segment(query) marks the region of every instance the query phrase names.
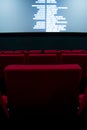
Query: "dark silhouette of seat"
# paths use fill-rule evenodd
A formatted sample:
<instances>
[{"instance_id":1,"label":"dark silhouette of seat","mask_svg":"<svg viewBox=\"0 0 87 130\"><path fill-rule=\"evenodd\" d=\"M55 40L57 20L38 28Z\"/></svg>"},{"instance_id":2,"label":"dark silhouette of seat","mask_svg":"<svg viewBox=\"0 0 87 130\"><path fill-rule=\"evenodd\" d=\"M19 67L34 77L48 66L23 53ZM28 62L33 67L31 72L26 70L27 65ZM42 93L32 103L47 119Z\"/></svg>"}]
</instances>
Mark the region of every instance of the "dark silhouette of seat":
<instances>
[{"instance_id":1,"label":"dark silhouette of seat","mask_svg":"<svg viewBox=\"0 0 87 130\"><path fill-rule=\"evenodd\" d=\"M52 115L64 117L69 117L69 118L76 115L77 109L79 89L78 87L81 77L81 67L78 65L9 65L11 66L7 66L4 71L5 75L5 80L7 93L9 105L12 117L15 118L23 118L24 116L41 115Z\"/></svg>"},{"instance_id":2,"label":"dark silhouette of seat","mask_svg":"<svg viewBox=\"0 0 87 130\"><path fill-rule=\"evenodd\" d=\"M82 77L85 77L86 76L87 68L87 54L78 54L74 53L76 54L62 54L62 58L61 63L64 64L79 64L82 68Z\"/></svg>"},{"instance_id":3,"label":"dark silhouette of seat","mask_svg":"<svg viewBox=\"0 0 87 130\"><path fill-rule=\"evenodd\" d=\"M56 64L60 62L60 57L59 57L55 54L29 54L28 59L29 64ZM58 60L58 58L59 58L59 59Z\"/></svg>"}]
</instances>

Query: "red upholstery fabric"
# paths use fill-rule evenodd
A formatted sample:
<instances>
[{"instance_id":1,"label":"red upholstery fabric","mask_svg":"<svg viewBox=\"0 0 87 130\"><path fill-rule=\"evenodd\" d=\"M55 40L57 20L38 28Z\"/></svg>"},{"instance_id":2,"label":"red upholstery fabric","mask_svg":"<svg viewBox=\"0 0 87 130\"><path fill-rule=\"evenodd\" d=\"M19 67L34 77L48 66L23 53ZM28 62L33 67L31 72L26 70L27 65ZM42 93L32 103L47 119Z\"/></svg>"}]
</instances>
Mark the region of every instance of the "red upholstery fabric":
<instances>
[{"instance_id":1,"label":"red upholstery fabric","mask_svg":"<svg viewBox=\"0 0 87 130\"><path fill-rule=\"evenodd\" d=\"M42 53L42 50L32 50L28 51L30 54L37 54Z\"/></svg>"},{"instance_id":2,"label":"red upholstery fabric","mask_svg":"<svg viewBox=\"0 0 87 130\"><path fill-rule=\"evenodd\" d=\"M8 102L8 100L7 96L3 95L2 94L2 98L5 105L7 106Z\"/></svg>"},{"instance_id":3,"label":"red upholstery fabric","mask_svg":"<svg viewBox=\"0 0 87 130\"><path fill-rule=\"evenodd\" d=\"M29 58L29 64L57 64L58 60L57 62L57 55L55 54L30 54L28 58Z\"/></svg>"},{"instance_id":4,"label":"red upholstery fabric","mask_svg":"<svg viewBox=\"0 0 87 130\"><path fill-rule=\"evenodd\" d=\"M62 54L63 53L71 53L72 50L60 50Z\"/></svg>"},{"instance_id":5,"label":"red upholstery fabric","mask_svg":"<svg viewBox=\"0 0 87 130\"><path fill-rule=\"evenodd\" d=\"M19 54L23 53L23 54L27 52L27 50L15 50L14 53L18 53Z\"/></svg>"},{"instance_id":6,"label":"red upholstery fabric","mask_svg":"<svg viewBox=\"0 0 87 130\"><path fill-rule=\"evenodd\" d=\"M24 64L24 59L25 61L24 56L24 54L0 54L0 77L4 76L3 75L3 70L7 65L14 64Z\"/></svg>"},{"instance_id":7,"label":"red upholstery fabric","mask_svg":"<svg viewBox=\"0 0 87 130\"><path fill-rule=\"evenodd\" d=\"M10 64L8 63L13 64L18 64L16 63L20 64L23 64L24 62L24 55L22 54L5 54L7 55L3 54L0 54L0 63L5 64L3 63L7 64L5 63Z\"/></svg>"},{"instance_id":8,"label":"red upholstery fabric","mask_svg":"<svg viewBox=\"0 0 87 130\"><path fill-rule=\"evenodd\" d=\"M65 64L78 64L82 67L83 71L83 74L81 75L85 76L86 75L87 67L87 54L62 54L62 62L60 63Z\"/></svg>"},{"instance_id":9,"label":"red upholstery fabric","mask_svg":"<svg viewBox=\"0 0 87 130\"><path fill-rule=\"evenodd\" d=\"M87 101L86 103L85 96L85 94L80 94L79 97L79 105L78 114L79 116L82 112L82 110L83 112L86 105Z\"/></svg>"},{"instance_id":10,"label":"red upholstery fabric","mask_svg":"<svg viewBox=\"0 0 87 130\"><path fill-rule=\"evenodd\" d=\"M86 52L83 50L61 50L62 53L70 53L70 54L72 53L75 54L73 53L78 54L80 53L83 54Z\"/></svg>"},{"instance_id":11,"label":"red upholstery fabric","mask_svg":"<svg viewBox=\"0 0 87 130\"><path fill-rule=\"evenodd\" d=\"M1 51L0 53L8 54L12 53L10 54L15 54L13 53L18 54L24 53L28 50L4 50L6 51Z\"/></svg>"},{"instance_id":12,"label":"red upholstery fabric","mask_svg":"<svg viewBox=\"0 0 87 130\"><path fill-rule=\"evenodd\" d=\"M2 53L6 54L13 53L13 51L9 50L4 50L6 51L2 51Z\"/></svg>"},{"instance_id":13,"label":"red upholstery fabric","mask_svg":"<svg viewBox=\"0 0 87 130\"><path fill-rule=\"evenodd\" d=\"M84 53L84 50L72 50L72 53Z\"/></svg>"},{"instance_id":14,"label":"red upholstery fabric","mask_svg":"<svg viewBox=\"0 0 87 130\"><path fill-rule=\"evenodd\" d=\"M57 52L57 50L44 50L44 53L49 54L56 54Z\"/></svg>"},{"instance_id":15,"label":"red upholstery fabric","mask_svg":"<svg viewBox=\"0 0 87 130\"><path fill-rule=\"evenodd\" d=\"M7 101L7 96L2 96L0 91L0 105L2 108L4 112L7 119L9 118L9 113L7 107L8 99Z\"/></svg>"},{"instance_id":16,"label":"red upholstery fabric","mask_svg":"<svg viewBox=\"0 0 87 130\"><path fill-rule=\"evenodd\" d=\"M74 108L77 103L78 97L78 86L80 81L81 75L81 67L78 65L23 65L9 65L11 66L7 66L4 71L5 73L5 80L9 104L15 108L16 107L21 107L21 108L34 106L45 106L52 105L52 107L58 106L58 109L59 109L67 114L71 114ZM58 112L58 110L56 111ZM60 111L59 112L60 114Z\"/></svg>"}]
</instances>

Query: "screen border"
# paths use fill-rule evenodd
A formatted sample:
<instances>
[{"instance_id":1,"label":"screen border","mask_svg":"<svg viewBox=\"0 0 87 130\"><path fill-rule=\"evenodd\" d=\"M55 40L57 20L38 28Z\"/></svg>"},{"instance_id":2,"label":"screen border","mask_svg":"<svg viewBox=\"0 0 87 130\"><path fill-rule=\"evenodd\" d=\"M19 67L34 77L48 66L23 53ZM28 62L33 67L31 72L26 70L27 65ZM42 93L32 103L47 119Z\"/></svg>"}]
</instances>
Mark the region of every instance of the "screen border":
<instances>
[{"instance_id":1,"label":"screen border","mask_svg":"<svg viewBox=\"0 0 87 130\"><path fill-rule=\"evenodd\" d=\"M87 35L87 33L85 32L81 33L83 32L58 32L60 33L56 32L28 32L30 33L23 32L19 33L21 32L13 33L14 32L10 33L0 33L0 37L42 37L55 36L73 36L82 37L86 37Z\"/></svg>"}]
</instances>

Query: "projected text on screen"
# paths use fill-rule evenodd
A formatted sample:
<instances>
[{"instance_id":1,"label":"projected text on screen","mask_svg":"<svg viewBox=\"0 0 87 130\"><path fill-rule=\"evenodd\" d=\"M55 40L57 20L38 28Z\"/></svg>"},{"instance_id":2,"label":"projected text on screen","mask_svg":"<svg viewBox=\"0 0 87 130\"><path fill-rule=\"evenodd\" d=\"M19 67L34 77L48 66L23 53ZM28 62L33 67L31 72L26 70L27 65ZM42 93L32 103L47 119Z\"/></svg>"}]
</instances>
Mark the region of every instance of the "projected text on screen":
<instances>
[{"instance_id":1,"label":"projected text on screen","mask_svg":"<svg viewBox=\"0 0 87 130\"><path fill-rule=\"evenodd\" d=\"M41 29L45 31L46 32L65 32L67 30L67 26L68 22L66 17L64 15L60 15L59 11L60 12L63 12L68 10L68 7L62 6L57 6L58 4L59 3L55 0L36 0L34 5L32 5L32 8L37 8L37 10L35 14L34 15L33 20L35 20L35 24L33 28L33 29L37 30L36 29L38 30Z\"/></svg>"}]
</instances>

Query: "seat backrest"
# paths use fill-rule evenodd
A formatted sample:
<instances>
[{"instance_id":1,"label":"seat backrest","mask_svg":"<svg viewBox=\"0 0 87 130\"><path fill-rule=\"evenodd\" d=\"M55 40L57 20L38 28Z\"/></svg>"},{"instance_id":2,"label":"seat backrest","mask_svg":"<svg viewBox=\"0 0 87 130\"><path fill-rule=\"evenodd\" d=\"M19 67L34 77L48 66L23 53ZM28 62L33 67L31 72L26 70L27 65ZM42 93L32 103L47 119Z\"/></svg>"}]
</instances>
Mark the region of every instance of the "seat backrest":
<instances>
[{"instance_id":1,"label":"seat backrest","mask_svg":"<svg viewBox=\"0 0 87 130\"><path fill-rule=\"evenodd\" d=\"M55 54L29 54L28 58L29 64L56 64L60 62L59 60L61 60L57 58L59 57Z\"/></svg>"},{"instance_id":2,"label":"seat backrest","mask_svg":"<svg viewBox=\"0 0 87 130\"><path fill-rule=\"evenodd\" d=\"M2 52L5 54L23 54L28 50L6 50Z\"/></svg>"},{"instance_id":3,"label":"seat backrest","mask_svg":"<svg viewBox=\"0 0 87 130\"><path fill-rule=\"evenodd\" d=\"M62 58L61 63L64 64L78 64L82 67L83 71L82 76L86 76L87 66L87 54L62 54L61 56Z\"/></svg>"},{"instance_id":4,"label":"seat backrest","mask_svg":"<svg viewBox=\"0 0 87 130\"><path fill-rule=\"evenodd\" d=\"M42 50L29 50L28 52L31 54L38 54L42 53Z\"/></svg>"},{"instance_id":5,"label":"seat backrest","mask_svg":"<svg viewBox=\"0 0 87 130\"><path fill-rule=\"evenodd\" d=\"M22 50L14 50L13 53L16 54L21 54L25 52Z\"/></svg>"},{"instance_id":6,"label":"seat backrest","mask_svg":"<svg viewBox=\"0 0 87 130\"><path fill-rule=\"evenodd\" d=\"M8 65L15 64L24 64L25 62L25 58L24 54L15 54L9 53L11 54L5 53L7 54L0 54L0 77L3 77L3 72L4 68Z\"/></svg>"},{"instance_id":7,"label":"seat backrest","mask_svg":"<svg viewBox=\"0 0 87 130\"><path fill-rule=\"evenodd\" d=\"M61 50L61 53L68 54L84 54L86 52L83 50Z\"/></svg>"},{"instance_id":8,"label":"seat backrest","mask_svg":"<svg viewBox=\"0 0 87 130\"><path fill-rule=\"evenodd\" d=\"M62 53L71 53L72 50L58 50Z\"/></svg>"},{"instance_id":9,"label":"seat backrest","mask_svg":"<svg viewBox=\"0 0 87 130\"><path fill-rule=\"evenodd\" d=\"M4 65L17 64L24 64L24 54L0 54L0 64Z\"/></svg>"},{"instance_id":10,"label":"seat backrest","mask_svg":"<svg viewBox=\"0 0 87 130\"><path fill-rule=\"evenodd\" d=\"M72 50L72 53L84 53L84 50Z\"/></svg>"},{"instance_id":11,"label":"seat backrest","mask_svg":"<svg viewBox=\"0 0 87 130\"><path fill-rule=\"evenodd\" d=\"M57 50L44 50L44 53L47 54L56 54L57 52Z\"/></svg>"},{"instance_id":12,"label":"seat backrest","mask_svg":"<svg viewBox=\"0 0 87 130\"><path fill-rule=\"evenodd\" d=\"M78 65L9 65L11 66L7 66L4 71L5 73L5 79L7 94L9 103L11 107L16 108L21 108L19 111L23 108L36 108L40 107L49 108L47 112L51 114L57 112L62 114L66 114L66 116L76 112L75 109L77 103L78 97L78 86L80 81L81 75L81 67ZM44 110L41 112L44 113ZM33 113L35 111L34 109ZM32 113L31 110L30 113Z\"/></svg>"},{"instance_id":13,"label":"seat backrest","mask_svg":"<svg viewBox=\"0 0 87 130\"><path fill-rule=\"evenodd\" d=\"M0 53L6 54L10 54L11 53L12 55L13 51L11 50L3 50L5 51L1 51Z\"/></svg>"}]
</instances>

